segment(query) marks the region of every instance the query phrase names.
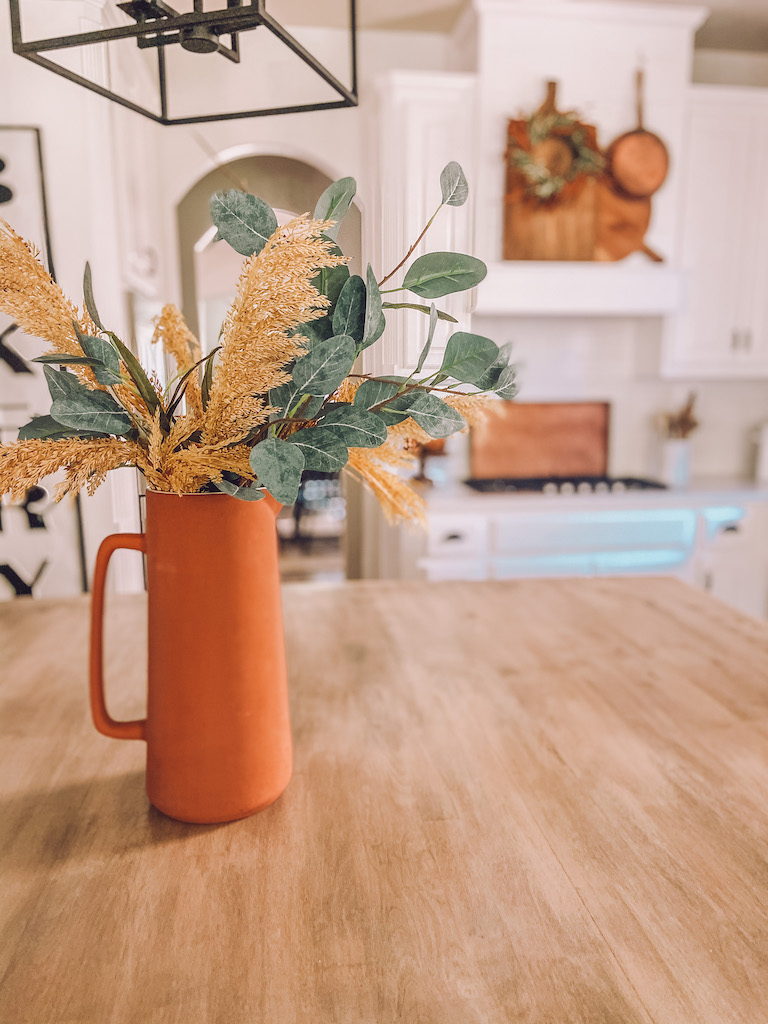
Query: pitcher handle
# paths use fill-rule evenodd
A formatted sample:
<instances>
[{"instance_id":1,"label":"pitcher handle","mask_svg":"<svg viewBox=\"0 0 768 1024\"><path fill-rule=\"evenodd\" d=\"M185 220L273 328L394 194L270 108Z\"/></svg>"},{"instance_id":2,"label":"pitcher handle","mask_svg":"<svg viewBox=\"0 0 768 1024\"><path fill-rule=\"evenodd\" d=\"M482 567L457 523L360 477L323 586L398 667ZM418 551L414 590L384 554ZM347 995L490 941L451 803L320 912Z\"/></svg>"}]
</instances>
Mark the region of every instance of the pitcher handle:
<instances>
[{"instance_id":1,"label":"pitcher handle","mask_svg":"<svg viewBox=\"0 0 768 1024\"><path fill-rule=\"evenodd\" d=\"M103 618L105 585L109 560L117 549L128 549L146 552L145 536L141 534L115 534L106 537L100 545L95 564L91 610L90 679L90 702L92 718L95 728L105 736L121 739L144 739L146 720L116 721L107 712L104 691L103 664Z\"/></svg>"}]
</instances>

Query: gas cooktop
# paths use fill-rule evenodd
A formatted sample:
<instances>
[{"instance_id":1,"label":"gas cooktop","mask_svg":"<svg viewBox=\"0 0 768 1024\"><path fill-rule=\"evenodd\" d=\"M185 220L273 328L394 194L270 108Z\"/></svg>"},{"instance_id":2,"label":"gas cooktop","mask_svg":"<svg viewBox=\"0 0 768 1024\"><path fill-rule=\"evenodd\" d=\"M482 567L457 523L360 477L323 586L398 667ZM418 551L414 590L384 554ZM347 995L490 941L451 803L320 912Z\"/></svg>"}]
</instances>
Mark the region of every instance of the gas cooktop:
<instances>
[{"instance_id":1,"label":"gas cooktop","mask_svg":"<svg viewBox=\"0 0 768 1024\"><path fill-rule=\"evenodd\" d=\"M520 491L567 494L582 493L618 493L628 491L656 489L666 489L666 485L656 480L630 477L590 476L570 476L564 477L496 478L482 478L468 479L463 481L469 486L481 492L494 493L504 493Z\"/></svg>"}]
</instances>

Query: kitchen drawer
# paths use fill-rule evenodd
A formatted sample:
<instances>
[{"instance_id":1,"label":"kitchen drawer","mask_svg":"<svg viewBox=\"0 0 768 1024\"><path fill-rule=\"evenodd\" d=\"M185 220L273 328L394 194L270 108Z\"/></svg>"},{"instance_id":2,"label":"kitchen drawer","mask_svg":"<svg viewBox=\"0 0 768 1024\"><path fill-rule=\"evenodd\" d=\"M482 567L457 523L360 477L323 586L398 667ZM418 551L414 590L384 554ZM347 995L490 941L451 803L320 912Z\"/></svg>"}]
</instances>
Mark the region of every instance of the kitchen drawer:
<instances>
[{"instance_id":1,"label":"kitchen drawer","mask_svg":"<svg viewBox=\"0 0 768 1024\"><path fill-rule=\"evenodd\" d=\"M477 516L436 516L430 516L428 528L427 549L428 557L442 557L451 558L486 555L488 541L488 524L485 518Z\"/></svg>"},{"instance_id":2,"label":"kitchen drawer","mask_svg":"<svg viewBox=\"0 0 768 1024\"><path fill-rule=\"evenodd\" d=\"M690 510L617 510L498 517L491 525L491 544L494 555L514 555L529 556L535 554L573 553L642 548L678 547L686 550L692 546L696 532L696 513Z\"/></svg>"}]
</instances>

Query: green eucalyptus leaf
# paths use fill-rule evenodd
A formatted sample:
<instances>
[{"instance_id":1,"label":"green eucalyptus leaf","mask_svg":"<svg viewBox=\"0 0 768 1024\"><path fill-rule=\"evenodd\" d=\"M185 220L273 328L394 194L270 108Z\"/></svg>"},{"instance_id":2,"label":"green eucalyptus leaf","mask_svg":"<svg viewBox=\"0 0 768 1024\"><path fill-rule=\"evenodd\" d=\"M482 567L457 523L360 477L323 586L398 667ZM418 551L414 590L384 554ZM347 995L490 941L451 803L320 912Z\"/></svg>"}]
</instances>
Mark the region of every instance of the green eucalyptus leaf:
<instances>
[{"instance_id":1,"label":"green eucalyptus leaf","mask_svg":"<svg viewBox=\"0 0 768 1024\"><path fill-rule=\"evenodd\" d=\"M87 432L68 429L49 415L35 417L28 423L21 427L18 433L18 440L44 439L51 440L64 439L68 437L76 437ZM94 433L94 436L105 436L102 434Z\"/></svg>"},{"instance_id":2,"label":"green eucalyptus leaf","mask_svg":"<svg viewBox=\"0 0 768 1024\"><path fill-rule=\"evenodd\" d=\"M386 321L382 308L381 293L372 269L369 263L366 274L366 305L361 350L367 348L380 338L386 328Z\"/></svg>"},{"instance_id":3,"label":"green eucalyptus leaf","mask_svg":"<svg viewBox=\"0 0 768 1024\"><path fill-rule=\"evenodd\" d=\"M95 361L94 374L98 383L107 386L120 383L122 379L120 372L120 358L118 352L110 341L104 338L80 334L79 342L86 356Z\"/></svg>"},{"instance_id":4,"label":"green eucalyptus leaf","mask_svg":"<svg viewBox=\"0 0 768 1024\"><path fill-rule=\"evenodd\" d=\"M316 205L313 216L314 220L334 220L334 224L326 233L331 239L336 240L343 220L356 193L356 180L351 177L345 177L334 182L322 193Z\"/></svg>"},{"instance_id":5,"label":"green eucalyptus leaf","mask_svg":"<svg viewBox=\"0 0 768 1024\"><path fill-rule=\"evenodd\" d=\"M509 400L515 398L518 392L518 388L516 378L516 371L514 367L506 366L503 370L493 390L501 398Z\"/></svg>"},{"instance_id":6,"label":"green eucalyptus leaf","mask_svg":"<svg viewBox=\"0 0 768 1024\"><path fill-rule=\"evenodd\" d=\"M386 425L393 425L399 423L408 418L411 414L411 409L417 402L421 394L420 390L414 390L397 396L380 409L376 409L376 414L382 418Z\"/></svg>"},{"instance_id":7,"label":"green eucalyptus leaf","mask_svg":"<svg viewBox=\"0 0 768 1024\"><path fill-rule=\"evenodd\" d=\"M392 380L372 379L364 381L357 391L354 398L354 406L368 410L373 406L397 394L402 380Z\"/></svg>"},{"instance_id":8,"label":"green eucalyptus leaf","mask_svg":"<svg viewBox=\"0 0 768 1024\"><path fill-rule=\"evenodd\" d=\"M341 291L333 314L332 325L334 335L349 335L358 343L362 341L364 332L366 309L366 284L360 276L355 275L348 278Z\"/></svg>"},{"instance_id":9,"label":"green eucalyptus leaf","mask_svg":"<svg viewBox=\"0 0 768 1024\"><path fill-rule=\"evenodd\" d=\"M44 368L44 373L51 397L54 401L60 398L67 398L89 390L79 381L75 375L62 371L58 371L47 365Z\"/></svg>"},{"instance_id":10,"label":"green eucalyptus leaf","mask_svg":"<svg viewBox=\"0 0 768 1024\"><path fill-rule=\"evenodd\" d=\"M414 373L418 375L421 372L432 345L438 318L437 310L433 302L430 311L430 318L429 322L428 335L419 357L417 365Z\"/></svg>"},{"instance_id":11,"label":"green eucalyptus leaf","mask_svg":"<svg viewBox=\"0 0 768 1024\"><path fill-rule=\"evenodd\" d=\"M432 438L445 438L461 430L466 426L466 422L458 412L436 396L427 392L417 392L417 399L409 406L408 413L420 427L426 431Z\"/></svg>"},{"instance_id":12,"label":"green eucalyptus leaf","mask_svg":"<svg viewBox=\"0 0 768 1024\"><path fill-rule=\"evenodd\" d=\"M473 383L480 391L489 391L494 390L503 370L508 366L511 355L512 347L513 347L511 342L500 347L498 351L498 355L485 373Z\"/></svg>"},{"instance_id":13,"label":"green eucalyptus leaf","mask_svg":"<svg viewBox=\"0 0 768 1024\"><path fill-rule=\"evenodd\" d=\"M322 426L317 426L299 430L288 439L288 443L299 449L303 453L305 469L321 472L335 472L343 468L348 460L348 447L337 435L333 430Z\"/></svg>"},{"instance_id":14,"label":"green eucalyptus leaf","mask_svg":"<svg viewBox=\"0 0 768 1024\"><path fill-rule=\"evenodd\" d=\"M268 397L269 405L278 410L281 416L285 414L295 405L300 395L296 386L291 380L275 388L270 389Z\"/></svg>"},{"instance_id":15,"label":"green eucalyptus leaf","mask_svg":"<svg viewBox=\"0 0 768 1024\"><path fill-rule=\"evenodd\" d=\"M59 423L74 430L119 435L127 433L132 428L132 421L127 412L108 394L102 391L90 391L86 389L85 394L80 393L54 399L51 410L51 416Z\"/></svg>"},{"instance_id":16,"label":"green eucalyptus leaf","mask_svg":"<svg viewBox=\"0 0 768 1024\"><path fill-rule=\"evenodd\" d=\"M469 193L468 183L461 167L457 162L451 161L441 172L440 179L443 203L451 206L458 207L462 206L467 200Z\"/></svg>"},{"instance_id":17,"label":"green eucalyptus leaf","mask_svg":"<svg viewBox=\"0 0 768 1024\"><path fill-rule=\"evenodd\" d=\"M277 388L271 389L269 393L269 404L280 411L282 417L292 413L301 399L303 399L301 410L294 414L303 419L312 419L319 411L323 404L324 396L315 396L303 395L291 380Z\"/></svg>"},{"instance_id":18,"label":"green eucalyptus leaf","mask_svg":"<svg viewBox=\"0 0 768 1024\"><path fill-rule=\"evenodd\" d=\"M301 401L294 415L299 419L303 419L307 420L312 419L318 414L324 403L324 396L312 396L305 394L301 396Z\"/></svg>"},{"instance_id":19,"label":"green eucalyptus leaf","mask_svg":"<svg viewBox=\"0 0 768 1024\"><path fill-rule=\"evenodd\" d=\"M84 300L86 308L93 322L100 331L107 331L100 319L93 292L92 281L92 275L90 265L87 261L85 265L83 288L84 292Z\"/></svg>"},{"instance_id":20,"label":"green eucalyptus leaf","mask_svg":"<svg viewBox=\"0 0 768 1024\"><path fill-rule=\"evenodd\" d=\"M250 458L250 465L257 478L258 486L266 488L276 501L284 505L292 505L296 500L304 467L304 454L298 447L278 438L267 438L252 448Z\"/></svg>"},{"instance_id":21,"label":"green eucalyptus leaf","mask_svg":"<svg viewBox=\"0 0 768 1024\"><path fill-rule=\"evenodd\" d=\"M402 302L382 302L382 308L385 309L389 308L394 309L411 309L430 315L430 306L421 304ZM438 309L437 313L438 319L452 323L459 323L456 319L446 312Z\"/></svg>"},{"instance_id":22,"label":"green eucalyptus leaf","mask_svg":"<svg viewBox=\"0 0 768 1024\"><path fill-rule=\"evenodd\" d=\"M275 214L271 207L261 199L240 190L230 190L225 192L215 192L210 201L210 209L211 217L218 230L218 234L237 252L246 257L259 253L278 226Z\"/></svg>"},{"instance_id":23,"label":"green eucalyptus leaf","mask_svg":"<svg viewBox=\"0 0 768 1024\"><path fill-rule=\"evenodd\" d=\"M345 334L316 344L308 353L296 362L292 376L298 392L314 395L326 395L334 391L348 374L355 359L355 340Z\"/></svg>"},{"instance_id":24,"label":"green eucalyptus leaf","mask_svg":"<svg viewBox=\"0 0 768 1024\"><path fill-rule=\"evenodd\" d=\"M492 340L482 336L464 332L455 332L448 340L440 369L441 373L458 381L473 384L482 377L494 363L499 355L499 348Z\"/></svg>"},{"instance_id":25,"label":"green eucalyptus leaf","mask_svg":"<svg viewBox=\"0 0 768 1024\"><path fill-rule=\"evenodd\" d=\"M18 434L18 440L44 439L55 437L64 433L68 433L61 424L48 415L34 417L31 421L20 428Z\"/></svg>"},{"instance_id":26,"label":"green eucalyptus leaf","mask_svg":"<svg viewBox=\"0 0 768 1024\"><path fill-rule=\"evenodd\" d=\"M348 447L367 448L382 445L387 437L386 425L380 416L359 406L342 404L327 412L318 423L318 427L338 437Z\"/></svg>"},{"instance_id":27,"label":"green eucalyptus leaf","mask_svg":"<svg viewBox=\"0 0 768 1024\"><path fill-rule=\"evenodd\" d=\"M32 362L43 364L64 365L82 365L97 366L97 360L85 356L53 353L49 353L33 358Z\"/></svg>"},{"instance_id":28,"label":"green eucalyptus leaf","mask_svg":"<svg viewBox=\"0 0 768 1024\"><path fill-rule=\"evenodd\" d=\"M326 340L334 335L332 320L331 316L327 315L312 321L309 321L296 329L293 336L298 335L306 339L310 348L315 344L320 341Z\"/></svg>"},{"instance_id":29,"label":"green eucalyptus leaf","mask_svg":"<svg viewBox=\"0 0 768 1024\"><path fill-rule=\"evenodd\" d=\"M409 268L403 282L403 287L422 297L431 299L455 292L463 291L476 286L486 277L487 269L483 262L465 254L449 252L433 252L419 257Z\"/></svg>"},{"instance_id":30,"label":"green eucalyptus leaf","mask_svg":"<svg viewBox=\"0 0 768 1024\"><path fill-rule=\"evenodd\" d=\"M257 501L265 498L265 492L253 483L246 486L240 486L232 482L225 477L218 481L214 481L214 484L218 490L240 500L249 501Z\"/></svg>"},{"instance_id":31,"label":"green eucalyptus leaf","mask_svg":"<svg viewBox=\"0 0 768 1024\"><path fill-rule=\"evenodd\" d=\"M329 299L331 311L335 306L342 289L350 276L349 268L345 263L334 267L323 268L312 278L311 283L320 293ZM335 244L331 250L332 255L343 256L342 250Z\"/></svg>"}]
</instances>

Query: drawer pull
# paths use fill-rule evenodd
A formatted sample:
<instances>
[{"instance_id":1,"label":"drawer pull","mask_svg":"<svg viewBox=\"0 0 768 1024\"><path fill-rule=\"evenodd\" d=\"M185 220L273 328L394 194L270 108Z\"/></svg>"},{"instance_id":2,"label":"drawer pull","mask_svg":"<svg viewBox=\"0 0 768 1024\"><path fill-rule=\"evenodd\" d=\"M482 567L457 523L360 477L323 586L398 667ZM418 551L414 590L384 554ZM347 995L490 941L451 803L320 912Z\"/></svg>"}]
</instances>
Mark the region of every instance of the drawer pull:
<instances>
[{"instance_id":1,"label":"drawer pull","mask_svg":"<svg viewBox=\"0 0 768 1024\"><path fill-rule=\"evenodd\" d=\"M451 533L444 536L444 541L460 541L464 539L462 533Z\"/></svg>"}]
</instances>

